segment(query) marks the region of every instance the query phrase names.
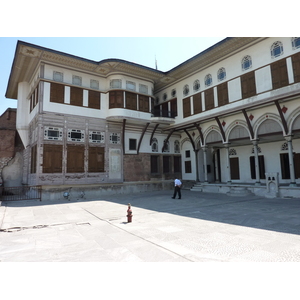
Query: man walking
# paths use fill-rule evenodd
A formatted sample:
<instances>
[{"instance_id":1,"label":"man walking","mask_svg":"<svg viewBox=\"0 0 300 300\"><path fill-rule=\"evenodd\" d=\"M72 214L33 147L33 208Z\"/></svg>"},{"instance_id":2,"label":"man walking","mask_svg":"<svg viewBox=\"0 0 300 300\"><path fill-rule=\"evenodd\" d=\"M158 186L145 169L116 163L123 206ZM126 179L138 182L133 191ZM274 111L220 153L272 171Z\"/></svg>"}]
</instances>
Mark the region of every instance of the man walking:
<instances>
[{"instance_id":1,"label":"man walking","mask_svg":"<svg viewBox=\"0 0 300 300\"><path fill-rule=\"evenodd\" d=\"M178 192L178 199L181 199L181 189L182 183L179 179L175 179L174 184L175 184L174 193L172 199L176 199L175 198Z\"/></svg>"}]
</instances>

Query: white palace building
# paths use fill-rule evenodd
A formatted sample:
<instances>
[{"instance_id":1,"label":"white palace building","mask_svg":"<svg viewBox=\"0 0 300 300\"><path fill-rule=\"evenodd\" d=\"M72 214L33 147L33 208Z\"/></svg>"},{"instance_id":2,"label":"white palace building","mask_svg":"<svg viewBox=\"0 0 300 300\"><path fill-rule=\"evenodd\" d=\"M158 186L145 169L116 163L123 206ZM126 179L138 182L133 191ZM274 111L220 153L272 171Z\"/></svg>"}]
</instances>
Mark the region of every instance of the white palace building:
<instances>
[{"instance_id":1,"label":"white palace building","mask_svg":"<svg viewBox=\"0 0 300 300\"><path fill-rule=\"evenodd\" d=\"M16 128L23 143L22 185L42 185L45 195L51 199L58 198L66 190L76 193L83 192L91 197L107 191L129 192L172 187L173 179L179 178L193 190L234 194L252 193L268 197L300 197L300 37L295 37L235 37L227 38L166 72L118 59L107 59L98 62L19 41L17 46L5 97L18 100Z\"/></svg>"}]
</instances>

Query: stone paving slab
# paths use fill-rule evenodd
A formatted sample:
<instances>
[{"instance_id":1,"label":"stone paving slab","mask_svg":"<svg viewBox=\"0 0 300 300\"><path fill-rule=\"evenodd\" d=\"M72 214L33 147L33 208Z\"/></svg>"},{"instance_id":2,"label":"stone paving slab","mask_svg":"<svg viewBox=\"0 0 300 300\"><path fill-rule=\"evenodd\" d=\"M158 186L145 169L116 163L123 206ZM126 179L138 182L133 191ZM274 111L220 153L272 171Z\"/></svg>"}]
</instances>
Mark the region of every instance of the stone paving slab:
<instances>
[{"instance_id":1,"label":"stone paving slab","mask_svg":"<svg viewBox=\"0 0 300 300\"><path fill-rule=\"evenodd\" d=\"M26 201L2 202L0 209L0 262L7 262L300 262L300 199L271 199L261 198L251 195L241 197L197 192L184 190L182 200L171 199L172 191L166 191L125 195L106 196L102 199L73 201ZM133 223L127 223L126 212L129 201L133 211Z\"/></svg>"}]
</instances>

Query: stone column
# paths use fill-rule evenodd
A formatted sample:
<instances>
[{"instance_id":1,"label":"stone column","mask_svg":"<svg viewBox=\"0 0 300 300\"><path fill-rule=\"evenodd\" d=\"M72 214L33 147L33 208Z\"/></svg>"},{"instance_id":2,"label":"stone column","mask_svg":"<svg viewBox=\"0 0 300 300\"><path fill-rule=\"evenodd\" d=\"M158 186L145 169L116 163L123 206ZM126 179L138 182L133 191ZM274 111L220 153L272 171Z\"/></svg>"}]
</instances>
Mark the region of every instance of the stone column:
<instances>
[{"instance_id":1,"label":"stone column","mask_svg":"<svg viewBox=\"0 0 300 300\"><path fill-rule=\"evenodd\" d=\"M259 185L261 184L260 180L259 167L258 148L258 142L259 141L256 140L252 141L254 149L255 166L255 174L256 180L255 185Z\"/></svg>"},{"instance_id":2,"label":"stone column","mask_svg":"<svg viewBox=\"0 0 300 300\"><path fill-rule=\"evenodd\" d=\"M289 163L290 177L291 181L290 186L296 186L295 175L294 163L293 154L292 137L293 136L286 136L285 138L288 143L288 151Z\"/></svg>"},{"instance_id":3,"label":"stone column","mask_svg":"<svg viewBox=\"0 0 300 300\"><path fill-rule=\"evenodd\" d=\"M200 181L199 176L198 161L198 155L199 149L196 149L194 150L195 154L196 170L196 181L198 182Z\"/></svg>"},{"instance_id":4,"label":"stone column","mask_svg":"<svg viewBox=\"0 0 300 300\"><path fill-rule=\"evenodd\" d=\"M229 143L228 143L224 144L224 145L226 149L226 159L227 171L228 181L227 179L227 184L231 184L231 173L230 164L229 149L229 145L230 147Z\"/></svg>"},{"instance_id":5,"label":"stone column","mask_svg":"<svg viewBox=\"0 0 300 300\"><path fill-rule=\"evenodd\" d=\"M218 159L217 151L214 151L215 165L215 174L216 182L220 182L219 174Z\"/></svg>"},{"instance_id":6,"label":"stone column","mask_svg":"<svg viewBox=\"0 0 300 300\"><path fill-rule=\"evenodd\" d=\"M203 146L205 147L202 147L203 151L204 163L203 161L204 167L204 176L205 180L204 180L206 184L208 182L207 171L207 146Z\"/></svg>"}]
</instances>

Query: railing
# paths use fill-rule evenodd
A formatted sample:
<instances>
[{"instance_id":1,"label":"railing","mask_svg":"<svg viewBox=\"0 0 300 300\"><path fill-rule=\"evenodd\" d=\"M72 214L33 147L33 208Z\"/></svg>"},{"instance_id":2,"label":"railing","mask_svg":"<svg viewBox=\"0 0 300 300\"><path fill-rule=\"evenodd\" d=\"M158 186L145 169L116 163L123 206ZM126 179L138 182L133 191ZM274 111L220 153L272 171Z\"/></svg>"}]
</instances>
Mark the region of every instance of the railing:
<instances>
[{"instance_id":1,"label":"railing","mask_svg":"<svg viewBox=\"0 0 300 300\"><path fill-rule=\"evenodd\" d=\"M174 112L170 111L157 109L152 109L154 110L151 110L152 117L158 117L175 118L176 116L176 114Z\"/></svg>"},{"instance_id":2,"label":"railing","mask_svg":"<svg viewBox=\"0 0 300 300\"><path fill-rule=\"evenodd\" d=\"M40 200L41 202L41 190L42 192L41 186L27 186L23 185L25 186L9 187L0 187L0 200L3 201L10 201L29 200Z\"/></svg>"}]
</instances>

